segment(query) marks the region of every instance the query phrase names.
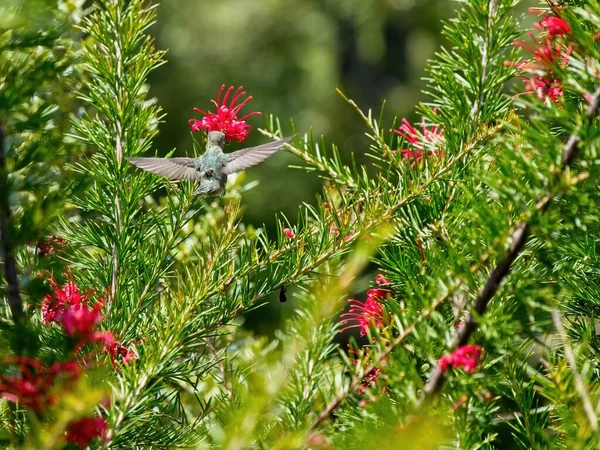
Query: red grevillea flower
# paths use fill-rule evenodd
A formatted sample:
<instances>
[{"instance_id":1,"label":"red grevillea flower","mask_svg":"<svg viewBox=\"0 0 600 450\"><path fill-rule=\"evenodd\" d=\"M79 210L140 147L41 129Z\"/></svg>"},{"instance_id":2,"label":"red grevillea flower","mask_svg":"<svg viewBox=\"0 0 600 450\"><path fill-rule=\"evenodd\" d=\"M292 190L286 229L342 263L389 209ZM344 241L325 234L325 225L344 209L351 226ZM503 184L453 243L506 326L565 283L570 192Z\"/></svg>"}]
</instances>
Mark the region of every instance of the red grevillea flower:
<instances>
[{"instance_id":1,"label":"red grevillea flower","mask_svg":"<svg viewBox=\"0 0 600 450\"><path fill-rule=\"evenodd\" d=\"M544 17L536 24L533 26L541 33L546 32L550 37L565 35L571 33L571 29L569 25L565 20L551 15L546 12L536 8L529 8L529 12L537 14Z\"/></svg>"},{"instance_id":2,"label":"red grevillea flower","mask_svg":"<svg viewBox=\"0 0 600 450\"><path fill-rule=\"evenodd\" d=\"M294 231L289 228L284 228L283 231L284 235L288 238L290 239L294 239L295 237Z\"/></svg>"},{"instance_id":3,"label":"red grevillea flower","mask_svg":"<svg viewBox=\"0 0 600 450\"><path fill-rule=\"evenodd\" d=\"M390 291L383 288L372 288L367 291L367 298L364 303L354 299L347 300L351 304L349 312L341 315L342 320L340 323L346 326L339 331L341 332L355 328L360 328L360 335L362 336L366 334L370 327L382 328L387 324L389 317L385 314L384 307L380 302L390 296ZM389 284L389 281L384 278L380 273L376 278L376 284Z\"/></svg>"},{"instance_id":4,"label":"red grevillea flower","mask_svg":"<svg viewBox=\"0 0 600 450\"><path fill-rule=\"evenodd\" d=\"M56 399L52 396L49 393L56 378L71 379L75 379L79 374L79 370L77 364L73 362L55 363L50 369L39 361L32 358L22 357L15 357L10 362L16 363L18 368L18 374L13 376L0 376L0 397L15 403L19 403L40 414L46 407L55 403Z\"/></svg>"},{"instance_id":5,"label":"red grevillea flower","mask_svg":"<svg viewBox=\"0 0 600 450\"><path fill-rule=\"evenodd\" d=\"M223 84L218 92L217 100L210 100L216 106L216 113L210 111L206 112L198 108L194 108L194 111L203 115L203 119L190 119L189 124L193 132L206 131L220 131L224 133L226 141L235 140L242 142L245 140L251 130L251 126L244 121L254 115L261 115L261 112L252 112L238 118L238 114L243 107L253 98L249 96L236 105L246 94L241 86L235 90L230 100L229 97L235 88L233 86L229 87L222 98L221 98L225 85Z\"/></svg>"},{"instance_id":6,"label":"red grevillea flower","mask_svg":"<svg viewBox=\"0 0 600 450\"><path fill-rule=\"evenodd\" d=\"M117 364L119 362L124 365L127 365L131 362L138 358L137 357L136 353L129 347L118 342L113 340L113 342L107 342L105 345L105 349L110 355L113 366L116 371L120 371ZM134 345L139 346L145 339L144 337Z\"/></svg>"},{"instance_id":7,"label":"red grevillea flower","mask_svg":"<svg viewBox=\"0 0 600 450\"><path fill-rule=\"evenodd\" d=\"M93 439L98 438L104 438L107 430L107 421L103 418L91 417L89 418L83 418L73 422L69 426L67 430L66 440L70 443L74 443L78 445L82 448L86 448Z\"/></svg>"},{"instance_id":8,"label":"red grevillea flower","mask_svg":"<svg viewBox=\"0 0 600 450\"><path fill-rule=\"evenodd\" d=\"M439 154L439 147L443 142L443 130L436 124L428 125L423 117L421 121L421 131L419 131L403 117L401 126L393 132L404 138L406 142L410 143L413 148L405 149L401 149L400 152L405 160L414 160L413 165L422 160L426 152L430 152L434 154Z\"/></svg>"},{"instance_id":9,"label":"red grevillea flower","mask_svg":"<svg viewBox=\"0 0 600 450\"><path fill-rule=\"evenodd\" d=\"M103 314L100 312L103 306L102 302L98 301L92 306L85 304L72 305L64 310L57 321L61 324L66 334L71 337L75 337L81 340L89 341L90 340L97 340L99 336L92 336L97 326L103 320Z\"/></svg>"},{"instance_id":10,"label":"red grevillea flower","mask_svg":"<svg viewBox=\"0 0 600 450\"><path fill-rule=\"evenodd\" d=\"M533 53L533 59L524 61L517 64L505 63L508 65L513 65L519 69L522 73L517 76L523 80L526 87L526 91L519 95L534 93L542 100L549 99L556 104L560 104L560 99L563 94L563 88L554 71L558 67L566 65L571 51L570 47L563 51L563 45L554 40L548 39L540 42L536 40L532 34L530 34L533 41L538 46L534 48L528 44L518 41L514 44L525 48Z\"/></svg>"},{"instance_id":11,"label":"red grevillea flower","mask_svg":"<svg viewBox=\"0 0 600 450\"><path fill-rule=\"evenodd\" d=\"M563 19L548 15L544 18L540 20L539 25L540 26L547 31L550 36L556 36L568 34L572 31L568 23Z\"/></svg>"},{"instance_id":12,"label":"red grevillea flower","mask_svg":"<svg viewBox=\"0 0 600 450\"><path fill-rule=\"evenodd\" d=\"M379 302L388 296L389 292L383 289L370 289L367 293L367 298L364 303L354 299L347 300L351 304L349 312L341 315L342 319L341 324L346 326L339 331L341 332L355 328L360 328L360 336L365 335L371 326L382 328L387 322L387 318L384 312L384 306Z\"/></svg>"},{"instance_id":13,"label":"red grevillea flower","mask_svg":"<svg viewBox=\"0 0 600 450\"><path fill-rule=\"evenodd\" d=\"M533 56L533 60L527 60L520 64L515 65L519 68L540 70L550 72L558 67L567 65L571 50L570 46L565 49L562 40L554 37L548 37L538 40L530 31L529 33L533 46L522 41L515 41L515 45L523 48L529 51Z\"/></svg>"},{"instance_id":14,"label":"red grevillea flower","mask_svg":"<svg viewBox=\"0 0 600 450\"><path fill-rule=\"evenodd\" d=\"M556 74L557 70L561 70L567 65L572 47L565 45L564 38L571 30L568 24L562 19L542 13L546 16L535 26L538 31L546 34L540 39L536 38L530 31L529 35L533 44L528 44L522 41L515 41L515 45L523 48L533 54L532 58L518 63L506 62L505 65L515 67L522 72L517 76L523 79L526 89L522 94L536 94L542 101L548 99L559 106L563 93L563 87Z\"/></svg>"},{"instance_id":15,"label":"red grevillea flower","mask_svg":"<svg viewBox=\"0 0 600 450\"><path fill-rule=\"evenodd\" d=\"M54 322L62 327L66 335L78 341L76 351L88 343L95 342L100 342L110 346L114 341L110 332L97 331L98 327L104 317L101 311L104 304L100 299L92 304L90 300L90 293L82 294L74 280L71 272L67 268L67 283L62 286L58 285L52 277L48 279L53 291L42 299L42 321L47 324Z\"/></svg>"},{"instance_id":16,"label":"red grevillea flower","mask_svg":"<svg viewBox=\"0 0 600 450\"><path fill-rule=\"evenodd\" d=\"M449 355L441 357L439 361L439 367L444 373L450 365L455 368L463 367L466 373L474 371L481 356L483 351L482 346L475 344L470 344L458 348Z\"/></svg>"},{"instance_id":17,"label":"red grevillea flower","mask_svg":"<svg viewBox=\"0 0 600 450\"><path fill-rule=\"evenodd\" d=\"M87 300L87 296L81 294L69 268L67 268L66 276L68 281L63 286L59 286L53 278L49 277L47 280L50 284L52 289L51 293L45 296L42 300L41 310L42 314L42 321L46 324L53 322L58 322L58 317L67 309L73 305L80 305L83 300Z\"/></svg>"}]
</instances>

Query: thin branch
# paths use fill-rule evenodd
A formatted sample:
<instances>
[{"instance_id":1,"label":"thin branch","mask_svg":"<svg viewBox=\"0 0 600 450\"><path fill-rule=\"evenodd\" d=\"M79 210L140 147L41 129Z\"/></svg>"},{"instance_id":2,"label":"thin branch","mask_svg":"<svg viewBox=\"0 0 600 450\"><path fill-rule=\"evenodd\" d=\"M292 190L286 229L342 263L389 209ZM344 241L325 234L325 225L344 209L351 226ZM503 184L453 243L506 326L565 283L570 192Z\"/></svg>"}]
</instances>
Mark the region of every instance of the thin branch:
<instances>
[{"instance_id":1,"label":"thin branch","mask_svg":"<svg viewBox=\"0 0 600 450\"><path fill-rule=\"evenodd\" d=\"M581 399L583 408L591 428L597 435L599 430L598 423L598 418L593 407L581 375L578 370L577 363L575 355L563 326L560 315L557 309L552 309L552 319L558 334L563 343L565 356L572 372L576 389ZM598 444L598 448L600 448L600 439L597 439Z\"/></svg>"},{"instance_id":2,"label":"thin branch","mask_svg":"<svg viewBox=\"0 0 600 450\"><path fill-rule=\"evenodd\" d=\"M530 222L521 222L510 235L511 244L506 254L494 269L476 299L472 308L463 324L456 332L451 348L453 349L466 344L477 327L477 318L485 313L489 303L498 290L501 283L509 274L513 264L522 251L529 236L530 228ZM445 373L437 366L423 390L423 394L417 405L421 405L441 389L445 380ZM555 176L560 177L571 165L579 152L579 139L574 133L567 141L563 153L563 165L561 171ZM589 124L597 116L600 108L600 87L595 91L586 114ZM537 202L535 212L545 212L552 198L548 195Z\"/></svg>"},{"instance_id":3,"label":"thin branch","mask_svg":"<svg viewBox=\"0 0 600 450\"><path fill-rule=\"evenodd\" d=\"M487 77L488 65L489 57L488 59L489 48L493 39L493 35L494 27L492 22L496 14L497 6L497 0L490 0L488 7L488 18L487 27L488 31L487 36L482 48L481 66L482 70L480 81L480 94L478 99L476 99L471 110L471 117L474 121L485 99L484 88Z\"/></svg>"},{"instance_id":4,"label":"thin branch","mask_svg":"<svg viewBox=\"0 0 600 450\"><path fill-rule=\"evenodd\" d=\"M352 180L347 178L343 173L335 170L332 166L324 164L320 161L318 157L311 155L308 151L300 149L289 143L287 143L283 146L288 149L290 152L304 160L308 164L325 173L339 184L345 184L352 188L356 187ZM265 129L258 129L258 131L264 135L273 139L278 139L279 137Z\"/></svg>"},{"instance_id":5,"label":"thin branch","mask_svg":"<svg viewBox=\"0 0 600 450\"><path fill-rule=\"evenodd\" d=\"M112 274L111 287L111 298L114 303L117 293L119 267L118 248L118 242L120 238L122 226L121 205L119 194L123 187L120 179L119 182L119 190L115 194L115 241L113 245ZM120 172L123 156L123 127L121 115L122 114L121 99L118 92L115 92L118 119L116 120L117 134L115 138L115 148L117 164L117 169L120 177ZM117 64L116 71L117 79L121 81L123 74L123 58L121 49L122 45L120 35L117 31L115 42L115 55ZM111 307L109 302L107 308Z\"/></svg>"},{"instance_id":6,"label":"thin branch","mask_svg":"<svg viewBox=\"0 0 600 450\"><path fill-rule=\"evenodd\" d=\"M16 262L12 250L10 237L8 233L9 220L11 215L11 211L8 196L9 192L8 187L8 171L6 161L4 135L3 125L0 122L0 175L2 178L0 184L3 188L0 195L0 235L2 256L4 260L4 265L7 288L7 292L8 304L15 322L19 322L24 319L26 315L20 294Z\"/></svg>"},{"instance_id":7,"label":"thin branch","mask_svg":"<svg viewBox=\"0 0 600 450\"><path fill-rule=\"evenodd\" d=\"M364 113L356 103L354 100L350 99L338 88L336 90L341 97L351 105L364 121L371 132L373 137L377 140L377 142L384 151L384 153L390 155L392 151L380 134L378 129L373 124L370 117L371 114L369 109L369 116L365 115Z\"/></svg>"}]
</instances>

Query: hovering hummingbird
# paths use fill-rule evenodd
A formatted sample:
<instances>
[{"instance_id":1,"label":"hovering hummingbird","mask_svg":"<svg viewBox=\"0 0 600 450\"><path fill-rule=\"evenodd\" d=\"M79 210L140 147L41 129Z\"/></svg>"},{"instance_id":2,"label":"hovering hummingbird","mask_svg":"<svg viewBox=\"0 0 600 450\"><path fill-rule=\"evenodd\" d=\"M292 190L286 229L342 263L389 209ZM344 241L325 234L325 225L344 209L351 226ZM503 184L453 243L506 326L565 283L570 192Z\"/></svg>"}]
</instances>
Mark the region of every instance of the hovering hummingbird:
<instances>
[{"instance_id":1,"label":"hovering hummingbird","mask_svg":"<svg viewBox=\"0 0 600 450\"><path fill-rule=\"evenodd\" d=\"M141 157L127 158L131 163L144 170L175 180L185 179L190 180L197 180L201 182L200 186L193 192L197 195L220 196L225 195L227 175L243 170L262 162L290 141L292 137L288 137L254 147L247 148L226 154L223 150L225 143L225 134L219 131L210 131L208 135L206 152L198 158L179 157L171 158L151 158Z\"/></svg>"}]
</instances>

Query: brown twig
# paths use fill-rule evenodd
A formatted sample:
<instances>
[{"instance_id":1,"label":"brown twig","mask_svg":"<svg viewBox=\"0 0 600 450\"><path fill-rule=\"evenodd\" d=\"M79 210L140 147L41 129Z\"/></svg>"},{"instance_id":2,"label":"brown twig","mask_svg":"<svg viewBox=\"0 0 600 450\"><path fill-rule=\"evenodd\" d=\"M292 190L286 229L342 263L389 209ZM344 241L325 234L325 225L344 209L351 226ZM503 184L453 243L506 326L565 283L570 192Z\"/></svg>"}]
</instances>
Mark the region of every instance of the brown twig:
<instances>
[{"instance_id":1,"label":"brown twig","mask_svg":"<svg viewBox=\"0 0 600 450\"><path fill-rule=\"evenodd\" d=\"M493 270L476 299L462 326L457 330L451 348L453 349L466 344L477 327L477 318L486 312L489 303L498 290L501 283L509 274L513 264L522 251L530 233L530 221L526 221L519 224L511 234L511 244L506 254ZM424 388L422 397L417 405L421 405L441 389L445 380L445 373L437 366ZM579 152L579 137L574 133L567 141L563 153L563 161L561 171L555 176L560 177L573 163ZM592 98L586 114L589 124L597 116L600 108L600 88L598 88ZM537 202L535 212L542 212L546 210L552 198L548 195Z\"/></svg>"},{"instance_id":2,"label":"brown twig","mask_svg":"<svg viewBox=\"0 0 600 450\"><path fill-rule=\"evenodd\" d=\"M0 197L0 236L2 257L4 261L4 265L7 288L7 294L8 304L15 322L19 322L25 318L25 312L20 294L16 262L12 251L11 242L8 229L11 212L8 196L8 171L6 161L4 135L4 129L0 122L0 175L1 179L0 184L3 188Z\"/></svg>"}]
</instances>

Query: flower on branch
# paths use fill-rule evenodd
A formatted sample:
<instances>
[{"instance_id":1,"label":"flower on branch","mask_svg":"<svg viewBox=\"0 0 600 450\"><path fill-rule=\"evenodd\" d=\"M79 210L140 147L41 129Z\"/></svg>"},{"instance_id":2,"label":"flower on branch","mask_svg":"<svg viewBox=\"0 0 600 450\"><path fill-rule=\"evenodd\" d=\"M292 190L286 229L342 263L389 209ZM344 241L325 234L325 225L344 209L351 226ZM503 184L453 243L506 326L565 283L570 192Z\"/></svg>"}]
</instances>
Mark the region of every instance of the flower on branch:
<instances>
[{"instance_id":1,"label":"flower on branch","mask_svg":"<svg viewBox=\"0 0 600 450\"><path fill-rule=\"evenodd\" d=\"M67 283L61 286L51 277L47 278L52 288L52 292L44 297L42 304L42 321L47 324L56 323L60 325L66 335L74 339L77 343L75 350L79 350L89 343L104 343L104 349L110 356L116 370L116 362L119 358L123 364L127 364L136 357L134 352L115 340L111 332L97 330L104 317L101 311L104 305L102 300L91 303L91 293L82 294L74 280L71 271L67 268Z\"/></svg>"},{"instance_id":2,"label":"flower on branch","mask_svg":"<svg viewBox=\"0 0 600 450\"><path fill-rule=\"evenodd\" d=\"M80 341L86 341L97 340L97 336L94 334L96 327L103 319L103 314L100 312L103 306L102 302L98 301L92 306L83 303L72 305L64 310L57 321L61 324L65 332L68 336L76 338Z\"/></svg>"},{"instance_id":3,"label":"flower on branch","mask_svg":"<svg viewBox=\"0 0 600 450\"><path fill-rule=\"evenodd\" d=\"M373 386L377 382L378 376L382 373L382 369L377 367L372 370L368 374L364 376L359 387L358 386L357 392L359 395L363 395L367 389ZM371 361L372 354L368 351L361 351L360 353L354 350L350 349L350 345L349 348L350 353L355 355L355 358L350 358L349 361L358 368L362 366L362 368L371 366L372 362Z\"/></svg>"},{"instance_id":4,"label":"flower on branch","mask_svg":"<svg viewBox=\"0 0 600 450\"><path fill-rule=\"evenodd\" d=\"M21 404L31 409L39 414L56 402L56 398L49 394L56 378L61 378L65 380L73 380L79 376L79 368L75 362L55 363L49 368L41 362L35 359L21 356L10 360L18 365L18 374L13 376L0 376L0 397L12 402Z\"/></svg>"},{"instance_id":5,"label":"flower on branch","mask_svg":"<svg viewBox=\"0 0 600 450\"><path fill-rule=\"evenodd\" d=\"M466 372L472 372L475 370L483 351L482 346L475 344L469 344L458 348L449 355L441 357L439 361L439 367L444 373L450 365L455 368L463 367Z\"/></svg>"},{"instance_id":6,"label":"flower on branch","mask_svg":"<svg viewBox=\"0 0 600 450\"><path fill-rule=\"evenodd\" d=\"M547 31L550 36L556 36L568 34L572 31L568 23L564 20L553 16L547 15L545 18L541 19L538 25Z\"/></svg>"},{"instance_id":7,"label":"flower on branch","mask_svg":"<svg viewBox=\"0 0 600 450\"><path fill-rule=\"evenodd\" d=\"M382 328L386 326L389 321L384 309L384 305L381 302L391 294L388 290L380 288L367 290L367 298L364 303L354 299L347 300L351 304L349 312L341 315L342 319L341 324L346 326L339 331L343 332L350 329L359 328L361 336L364 336L371 327Z\"/></svg>"},{"instance_id":8,"label":"flower on branch","mask_svg":"<svg viewBox=\"0 0 600 450\"><path fill-rule=\"evenodd\" d=\"M428 125L423 117L421 120L421 131L419 131L403 117L402 124L398 129L394 130L394 133L404 138L407 143L411 144L412 148L402 149L400 151L404 160L413 160L412 166L422 160L426 153L440 154L439 148L444 140L443 131L438 125L432 124ZM396 151L391 152L395 153Z\"/></svg>"},{"instance_id":9,"label":"flower on branch","mask_svg":"<svg viewBox=\"0 0 600 450\"><path fill-rule=\"evenodd\" d=\"M246 138L251 130L251 126L247 124L245 120L254 115L261 115L261 112L252 112L238 118L238 114L243 107L253 98L249 96L236 105L246 94L241 86L237 88L230 99L228 98L236 87L230 86L221 98L224 89L226 88L224 83L218 91L217 100L210 100L216 106L216 112L206 111L194 107L194 111L203 115L203 119L190 119L189 124L193 132L199 132L201 129L207 132L214 131L220 131L224 133L226 141L236 140L242 143Z\"/></svg>"},{"instance_id":10,"label":"flower on branch","mask_svg":"<svg viewBox=\"0 0 600 450\"><path fill-rule=\"evenodd\" d=\"M289 239L293 239L295 238L295 234L292 229L288 228L284 228L283 231L284 235Z\"/></svg>"},{"instance_id":11,"label":"flower on branch","mask_svg":"<svg viewBox=\"0 0 600 450\"><path fill-rule=\"evenodd\" d=\"M66 275L67 283L60 287L52 277L48 279L53 291L42 299L42 321L47 324L54 322L62 327L66 335L77 340L79 349L89 342L107 342L110 338L109 333L97 331L97 327L104 317L101 311L104 304L100 299L91 305L90 293L82 294L74 280L71 272L68 268Z\"/></svg>"},{"instance_id":12,"label":"flower on branch","mask_svg":"<svg viewBox=\"0 0 600 450\"><path fill-rule=\"evenodd\" d=\"M523 48L533 55L532 59L525 60L519 63L506 62L506 66L513 66L522 72L517 76L523 79L526 89L521 95L535 93L542 101L548 99L559 106L563 93L563 88L556 71L561 71L567 65L572 48L566 45L563 37L571 31L569 25L562 19L547 14L535 27L544 36L539 39L535 37L533 33L529 33L533 46L522 41L515 41L515 45Z\"/></svg>"},{"instance_id":13,"label":"flower on branch","mask_svg":"<svg viewBox=\"0 0 600 450\"><path fill-rule=\"evenodd\" d=\"M557 36L565 35L571 33L571 29L569 25L565 20L558 17L553 16L542 10L535 8L529 8L529 12L543 16L543 18L536 24L533 26L541 33L546 32L550 37Z\"/></svg>"},{"instance_id":14,"label":"flower on branch","mask_svg":"<svg viewBox=\"0 0 600 450\"><path fill-rule=\"evenodd\" d=\"M73 422L68 426L66 437L67 442L76 444L85 449L94 438L104 438L107 430L107 423L104 418L94 417L86 417Z\"/></svg>"},{"instance_id":15,"label":"flower on branch","mask_svg":"<svg viewBox=\"0 0 600 450\"><path fill-rule=\"evenodd\" d=\"M41 310L43 323L48 324L59 321L58 317L62 316L62 313L72 305L80 305L82 301L87 300L87 296L80 293L78 287L73 278L72 273L68 267L66 274L67 280L66 284L59 286L52 277L48 277L47 280L51 286L51 293L45 296L42 301Z\"/></svg>"},{"instance_id":16,"label":"flower on branch","mask_svg":"<svg viewBox=\"0 0 600 450\"><path fill-rule=\"evenodd\" d=\"M134 360L137 359L136 353L129 347L120 343L114 340L111 342L107 342L105 345L105 349L109 354L115 371L119 371L117 363L119 362L124 365L127 365ZM145 339L145 338L137 342L134 346L139 346Z\"/></svg>"}]
</instances>

